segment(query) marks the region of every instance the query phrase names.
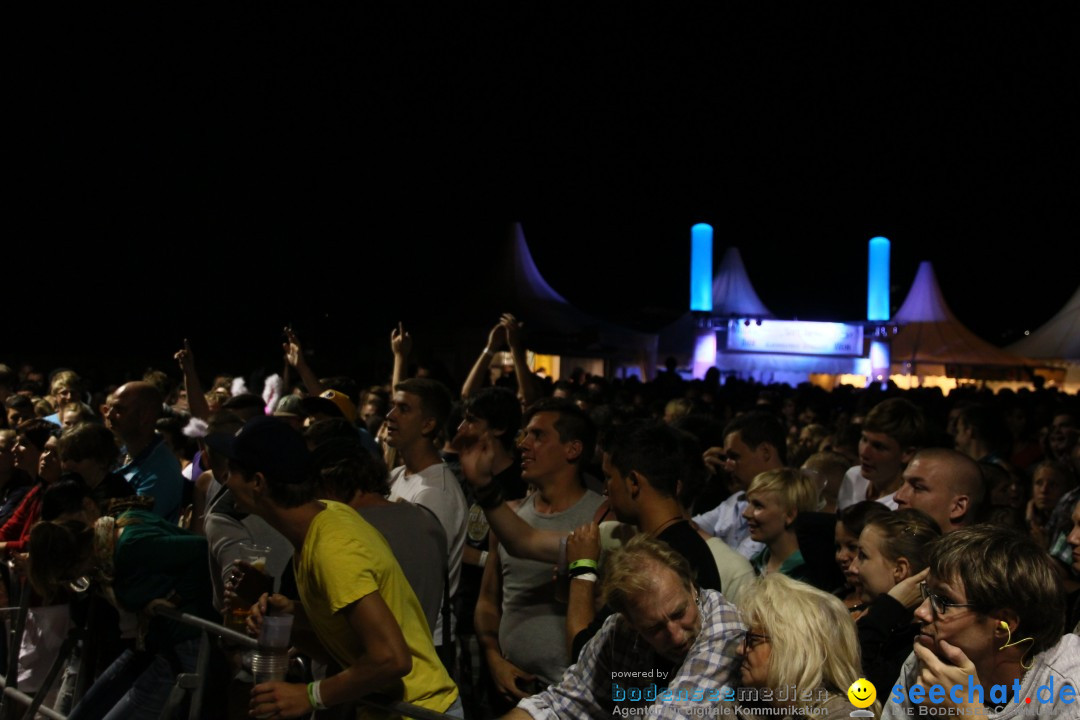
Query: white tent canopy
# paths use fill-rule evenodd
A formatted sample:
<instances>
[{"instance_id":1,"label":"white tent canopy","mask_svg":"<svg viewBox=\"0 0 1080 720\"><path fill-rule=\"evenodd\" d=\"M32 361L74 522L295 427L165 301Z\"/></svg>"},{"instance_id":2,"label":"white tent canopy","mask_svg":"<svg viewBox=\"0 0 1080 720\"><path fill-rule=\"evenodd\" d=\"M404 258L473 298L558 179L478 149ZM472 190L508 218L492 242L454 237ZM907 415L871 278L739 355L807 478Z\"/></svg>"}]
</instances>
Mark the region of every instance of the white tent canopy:
<instances>
[{"instance_id":1,"label":"white tent canopy","mask_svg":"<svg viewBox=\"0 0 1080 720\"><path fill-rule=\"evenodd\" d=\"M1029 367L1032 363L1024 358L1001 349L975 335L958 320L946 303L930 262L924 261L920 265L907 298L892 319L902 327L892 341L891 358L894 366L902 364L902 372L920 373L920 366L952 366L1014 368Z\"/></svg>"},{"instance_id":2,"label":"white tent canopy","mask_svg":"<svg viewBox=\"0 0 1080 720\"><path fill-rule=\"evenodd\" d=\"M571 355L577 357L600 357L640 363L646 375L652 377L656 362L657 335L640 332L611 323L583 312L568 301L549 284L541 274L529 249L521 224L515 222L509 231L510 257L513 281L507 291L521 318L528 321L530 348L546 354Z\"/></svg>"},{"instance_id":3,"label":"white tent canopy","mask_svg":"<svg viewBox=\"0 0 1080 720\"><path fill-rule=\"evenodd\" d=\"M1080 363L1080 287L1062 309L1048 321L1032 333L1006 348L1008 351L1034 358L1069 360Z\"/></svg>"},{"instance_id":4,"label":"white tent canopy","mask_svg":"<svg viewBox=\"0 0 1080 720\"><path fill-rule=\"evenodd\" d=\"M713 316L764 318L774 318L773 313L763 304L750 281L739 250L730 246L725 253L720 267L713 281Z\"/></svg>"}]
</instances>

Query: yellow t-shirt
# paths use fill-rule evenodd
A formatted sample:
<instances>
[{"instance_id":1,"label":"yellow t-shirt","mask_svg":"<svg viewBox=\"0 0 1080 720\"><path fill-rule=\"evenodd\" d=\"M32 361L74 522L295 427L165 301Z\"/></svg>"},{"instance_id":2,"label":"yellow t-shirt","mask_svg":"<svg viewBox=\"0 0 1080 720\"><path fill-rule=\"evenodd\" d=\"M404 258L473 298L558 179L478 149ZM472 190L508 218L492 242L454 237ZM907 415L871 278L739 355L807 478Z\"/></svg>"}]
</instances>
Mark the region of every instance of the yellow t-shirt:
<instances>
[{"instance_id":1,"label":"yellow t-shirt","mask_svg":"<svg viewBox=\"0 0 1080 720\"><path fill-rule=\"evenodd\" d=\"M316 515L309 528L298 560L294 559L294 570L301 601L309 621L323 645L343 667L350 667L362 652L360 642L342 610L376 590L399 623L412 656L412 668L397 689L387 688L384 692L397 699L439 712L446 711L458 697L458 691L436 654L429 627L420 604L384 537L352 508L340 503L323 500L326 509Z\"/></svg>"}]
</instances>

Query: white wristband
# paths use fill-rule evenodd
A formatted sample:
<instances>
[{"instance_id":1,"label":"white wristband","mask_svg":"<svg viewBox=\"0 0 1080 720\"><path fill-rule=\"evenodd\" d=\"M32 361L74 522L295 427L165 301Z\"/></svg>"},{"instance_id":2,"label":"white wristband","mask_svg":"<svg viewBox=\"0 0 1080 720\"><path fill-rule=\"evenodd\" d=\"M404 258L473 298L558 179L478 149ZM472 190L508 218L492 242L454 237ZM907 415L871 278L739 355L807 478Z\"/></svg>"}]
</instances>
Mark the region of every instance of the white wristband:
<instances>
[{"instance_id":1,"label":"white wristband","mask_svg":"<svg viewBox=\"0 0 1080 720\"><path fill-rule=\"evenodd\" d=\"M313 681L309 686L309 700L315 710L324 710L328 708L322 701L320 688L322 680Z\"/></svg>"},{"instance_id":2,"label":"white wristband","mask_svg":"<svg viewBox=\"0 0 1080 720\"><path fill-rule=\"evenodd\" d=\"M480 553L480 560L479 564L481 567L485 566L490 552L485 550Z\"/></svg>"},{"instance_id":3,"label":"white wristband","mask_svg":"<svg viewBox=\"0 0 1080 720\"><path fill-rule=\"evenodd\" d=\"M583 580L594 583L598 580L598 576L594 573L590 572L577 575L572 577L572 579L577 580Z\"/></svg>"}]
</instances>

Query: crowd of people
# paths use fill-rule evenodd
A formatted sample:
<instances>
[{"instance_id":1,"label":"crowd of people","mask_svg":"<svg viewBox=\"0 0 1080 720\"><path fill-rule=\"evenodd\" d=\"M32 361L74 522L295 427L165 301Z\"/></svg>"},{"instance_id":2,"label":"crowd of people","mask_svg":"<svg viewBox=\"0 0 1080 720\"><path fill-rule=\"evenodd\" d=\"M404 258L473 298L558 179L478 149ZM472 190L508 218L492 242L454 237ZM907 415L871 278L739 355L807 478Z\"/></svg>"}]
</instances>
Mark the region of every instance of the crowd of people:
<instances>
[{"instance_id":1,"label":"crowd of people","mask_svg":"<svg viewBox=\"0 0 1080 720\"><path fill-rule=\"evenodd\" d=\"M73 369L0 368L0 550L7 555L2 586L10 605L29 604L25 632L1 659L8 681L73 718L157 718L179 673L194 671L199 653L198 631L156 611L163 606L256 634L269 615L292 614L294 647L311 662L282 681L253 683L251 652L215 641L201 711L205 717L388 717L378 704L393 700L460 718L702 717L726 705L750 716L843 715L864 707L890 718L909 714L922 700L918 686L945 688L939 703L989 717L1022 717L1042 686L1049 686L1052 717L1080 717L1074 701L1080 670L1080 503L1080 401L1050 389L992 393L970 386L953 391L766 386L719 375L686 381L671 363L650 382L573 374L556 382L529 368L521 325L512 315L502 315L461 386L410 362L412 336L400 325L391 332L392 377L367 379L316 374L295 332L285 330L285 377L216 376L207 386L186 340L171 364L115 386L96 386ZM859 678L874 684L877 699L859 703L847 690ZM59 682L44 682L62 647L69 652ZM83 628L78 644L64 643L72 626Z\"/></svg>"}]
</instances>

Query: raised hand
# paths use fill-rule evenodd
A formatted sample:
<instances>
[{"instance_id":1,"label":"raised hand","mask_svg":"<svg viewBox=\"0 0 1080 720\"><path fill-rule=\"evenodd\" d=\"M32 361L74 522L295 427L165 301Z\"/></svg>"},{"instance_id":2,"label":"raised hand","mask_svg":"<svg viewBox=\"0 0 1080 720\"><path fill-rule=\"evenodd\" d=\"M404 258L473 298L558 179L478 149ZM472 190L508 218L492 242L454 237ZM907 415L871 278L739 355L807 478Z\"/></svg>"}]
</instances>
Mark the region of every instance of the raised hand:
<instances>
[{"instance_id":1,"label":"raised hand","mask_svg":"<svg viewBox=\"0 0 1080 720\"><path fill-rule=\"evenodd\" d=\"M461 434L455 438L455 447L458 451L462 469L468 482L475 487L483 487L489 484L493 478L493 467L495 456L495 439L489 430L474 438L465 436Z\"/></svg>"},{"instance_id":2,"label":"raised hand","mask_svg":"<svg viewBox=\"0 0 1080 720\"><path fill-rule=\"evenodd\" d=\"M492 329L489 333L487 345L485 351L489 353L493 353L499 350L506 341L506 330L501 320Z\"/></svg>"},{"instance_id":3,"label":"raised hand","mask_svg":"<svg viewBox=\"0 0 1080 720\"><path fill-rule=\"evenodd\" d=\"M517 321L512 314L506 313L501 316L500 326L504 328L507 342L512 351L521 349L521 336L520 331L524 324Z\"/></svg>"},{"instance_id":4,"label":"raised hand","mask_svg":"<svg viewBox=\"0 0 1080 720\"><path fill-rule=\"evenodd\" d=\"M716 446L708 449L703 455L703 462L711 474L716 475L720 474L725 467L726 461L726 454L723 447Z\"/></svg>"},{"instance_id":5,"label":"raised hand","mask_svg":"<svg viewBox=\"0 0 1080 720\"><path fill-rule=\"evenodd\" d=\"M391 332L391 347L392 351L395 356L407 356L411 352L412 344L412 339L409 333L404 330L403 323L399 321L398 327Z\"/></svg>"},{"instance_id":6,"label":"raised hand","mask_svg":"<svg viewBox=\"0 0 1080 720\"><path fill-rule=\"evenodd\" d=\"M284 332L286 336L286 342L282 345L286 362L293 367L299 368L300 364L304 362L304 358L302 348L299 339L291 327L285 327Z\"/></svg>"},{"instance_id":7,"label":"raised hand","mask_svg":"<svg viewBox=\"0 0 1080 720\"><path fill-rule=\"evenodd\" d=\"M183 341L183 347L174 354L174 358L178 363L182 372L186 374L194 371L195 363L189 340L186 337Z\"/></svg>"}]
</instances>

